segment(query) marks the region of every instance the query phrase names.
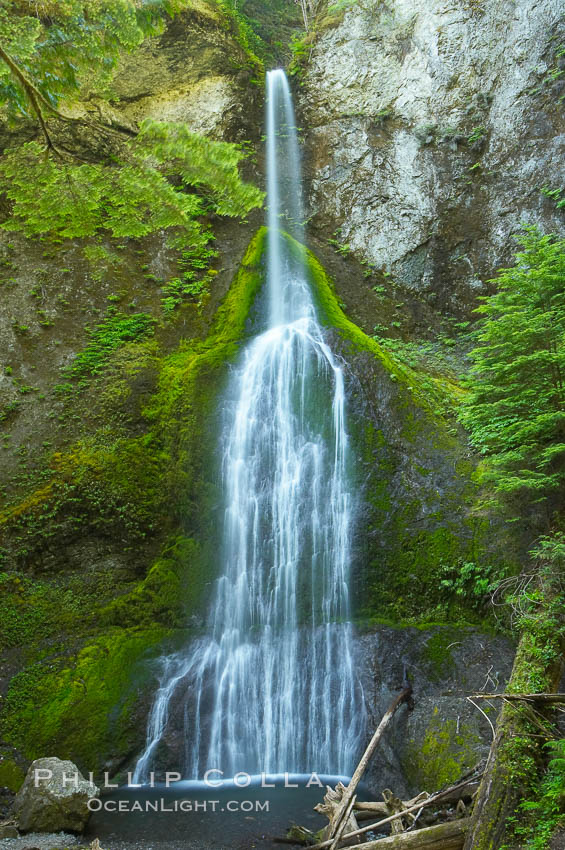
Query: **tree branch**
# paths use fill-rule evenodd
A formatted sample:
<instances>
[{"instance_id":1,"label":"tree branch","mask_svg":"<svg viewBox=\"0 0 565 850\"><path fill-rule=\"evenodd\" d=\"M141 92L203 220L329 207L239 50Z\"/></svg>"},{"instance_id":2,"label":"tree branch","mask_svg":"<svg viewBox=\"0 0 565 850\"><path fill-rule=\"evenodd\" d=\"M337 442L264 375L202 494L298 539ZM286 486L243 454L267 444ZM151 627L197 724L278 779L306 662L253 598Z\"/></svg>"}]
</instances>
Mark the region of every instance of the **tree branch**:
<instances>
[{"instance_id":1,"label":"tree branch","mask_svg":"<svg viewBox=\"0 0 565 850\"><path fill-rule=\"evenodd\" d=\"M561 693L532 693L528 694L522 693L494 693L488 694L481 693L470 695L474 699L502 699L512 701L537 701L549 703L565 703L565 694Z\"/></svg>"}]
</instances>

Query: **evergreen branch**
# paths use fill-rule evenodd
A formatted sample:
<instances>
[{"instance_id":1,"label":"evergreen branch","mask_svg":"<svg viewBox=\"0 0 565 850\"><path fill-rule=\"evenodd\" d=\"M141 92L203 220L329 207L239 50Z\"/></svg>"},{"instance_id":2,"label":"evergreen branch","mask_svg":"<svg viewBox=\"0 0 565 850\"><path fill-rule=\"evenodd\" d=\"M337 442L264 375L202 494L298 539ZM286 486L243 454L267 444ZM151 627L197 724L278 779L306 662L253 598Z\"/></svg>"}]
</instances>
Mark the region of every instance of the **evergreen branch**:
<instances>
[{"instance_id":1,"label":"evergreen branch","mask_svg":"<svg viewBox=\"0 0 565 850\"><path fill-rule=\"evenodd\" d=\"M9 54L0 46L0 57L5 63L16 78L24 90L31 105L37 117L48 148L56 152L56 149L48 130L40 105L41 104L56 112L49 102L45 99L41 93L26 76Z\"/></svg>"},{"instance_id":2,"label":"evergreen branch","mask_svg":"<svg viewBox=\"0 0 565 850\"><path fill-rule=\"evenodd\" d=\"M26 75L11 56L0 46L0 57L5 63L16 78L26 93L29 102L37 118L46 142L47 148L59 155L61 155L54 143L45 118L42 108L46 109L54 116L66 122L88 126L89 122L84 119L65 115L53 106ZM135 137L135 131L122 127L116 127L100 121L94 121L100 128L112 132ZM66 151L73 157L80 159L76 154Z\"/></svg>"}]
</instances>

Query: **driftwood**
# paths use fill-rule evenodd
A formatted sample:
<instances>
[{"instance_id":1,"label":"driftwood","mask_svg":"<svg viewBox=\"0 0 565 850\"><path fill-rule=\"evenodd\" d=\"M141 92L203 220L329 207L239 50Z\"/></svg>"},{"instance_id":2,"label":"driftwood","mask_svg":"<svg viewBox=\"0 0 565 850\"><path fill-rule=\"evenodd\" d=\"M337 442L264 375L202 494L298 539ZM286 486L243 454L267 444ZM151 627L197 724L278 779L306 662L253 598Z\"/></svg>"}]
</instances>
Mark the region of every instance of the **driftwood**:
<instances>
[{"instance_id":1,"label":"driftwood","mask_svg":"<svg viewBox=\"0 0 565 850\"><path fill-rule=\"evenodd\" d=\"M330 839L329 846L331 850L336 849L346 829L348 821L352 816L352 812L355 801L355 793L371 758L377 747L386 729L398 708L405 703L411 704L412 698L412 687L410 683L406 682L404 689L389 707L382 719L358 765L347 787L343 792L340 800L332 815L327 832Z\"/></svg>"},{"instance_id":2,"label":"driftwood","mask_svg":"<svg viewBox=\"0 0 565 850\"><path fill-rule=\"evenodd\" d=\"M443 804L449 803L457 805L465 799L470 800L478 789L480 782L480 774L476 768L474 774L464 782L448 788L441 792L441 800L434 796L432 803L436 799ZM357 802L354 806L354 810L357 820L366 820L372 818L376 815L387 816L390 812L385 802ZM410 800L402 802L403 810L412 809L418 804L422 806L423 802L429 800L431 796L425 791Z\"/></svg>"},{"instance_id":3,"label":"driftwood","mask_svg":"<svg viewBox=\"0 0 565 850\"><path fill-rule=\"evenodd\" d=\"M389 789L385 789L382 793L389 815L393 815L397 814L400 816L391 822L391 830L392 834L399 834L405 831L407 825L404 821L402 816L405 809L402 800L394 795Z\"/></svg>"},{"instance_id":4,"label":"driftwood","mask_svg":"<svg viewBox=\"0 0 565 850\"><path fill-rule=\"evenodd\" d=\"M468 788L471 780L467 777L459 783L433 795L403 811L392 815L377 822L363 827L352 833L347 833L343 835L343 840L350 840L366 833L375 831L381 827L391 823L399 817L403 817L441 801L443 802L447 800L458 791L463 790ZM328 839L312 846L310 850L324 850L331 845L332 840ZM424 830L418 830L411 834L420 834ZM369 843L362 845L365 849L369 847Z\"/></svg>"},{"instance_id":5,"label":"driftwood","mask_svg":"<svg viewBox=\"0 0 565 850\"><path fill-rule=\"evenodd\" d=\"M383 802L360 802L356 801L354 807L355 816L359 820L365 820L369 818L374 818L376 815L381 816L386 816L388 812L386 804Z\"/></svg>"},{"instance_id":6,"label":"driftwood","mask_svg":"<svg viewBox=\"0 0 565 850\"><path fill-rule=\"evenodd\" d=\"M324 838L333 839L332 826L335 823L340 811L343 798L347 790L343 783L338 782L335 789L326 785L326 793L322 803L315 806L315 811L328 817L329 823L322 833ZM340 834L344 832L352 833L357 831L359 827L353 811L355 800L354 796L347 807L346 813L342 822L344 827Z\"/></svg>"},{"instance_id":7,"label":"driftwood","mask_svg":"<svg viewBox=\"0 0 565 850\"><path fill-rule=\"evenodd\" d=\"M533 693L529 694L523 693L493 693L491 694L480 693L471 695L471 699L502 699L510 701L544 702L547 703L565 703L565 694L561 693Z\"/></svg>"},{"instance_id":8,"label":"driftwood","mask_svg":"<svg viewBox=\"0 0 565 850\"><path fill-rule=\"evenodd\" d=\"M349 850L462 850L466 833L469 827L470 818L462 819L396 835L352 846Z\"/></svg>"},{"instance_id":9,"label":"driftwood","mask_svg":"<svg viewBox=\"0 0 565 850\"><path fill-rule=\"evenodd\" d=\"M464 776L460 782L441 791L441 802L457 804L461 799L470 799L476 792L479 786L481 773L484 766L484 763L475 768L468 776ZM354 806L354 811L358 819L365 819L370 816L379 815L385 816L389 814L386 802L361 802L357 801ZM411 808L428 800L440 800L436 795L432 796L425 791L410 800L402 802L404 810Z\"/></svg>"}]
</instances>

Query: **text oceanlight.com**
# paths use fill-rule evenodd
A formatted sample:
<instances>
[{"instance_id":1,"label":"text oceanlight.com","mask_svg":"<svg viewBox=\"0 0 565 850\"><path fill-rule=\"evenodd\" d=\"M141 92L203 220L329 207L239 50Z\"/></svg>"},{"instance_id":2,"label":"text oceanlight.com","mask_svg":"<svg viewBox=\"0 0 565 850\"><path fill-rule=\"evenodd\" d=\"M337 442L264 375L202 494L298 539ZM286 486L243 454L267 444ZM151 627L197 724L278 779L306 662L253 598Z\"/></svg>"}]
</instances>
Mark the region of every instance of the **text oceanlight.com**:
<instances>
[{"instance_id":1,"label":"text oceanlight.com","mask_svg":"<svg viewBox=\"0 0 565 850\"><path fill-rule=\"evenodd\" d=\"M166 800L162 798L155 800L121 800L92 798L88 802L88 807L91 812L97 812L101 811L121 813L146 813L151 812L164 813L168 812L173 813L230 812L234 813L243 812L269 812L269 801L249 800L230 800L226 801L212 800L193 800L189 799L173 800Z\"/></svg>"}]
</instances>

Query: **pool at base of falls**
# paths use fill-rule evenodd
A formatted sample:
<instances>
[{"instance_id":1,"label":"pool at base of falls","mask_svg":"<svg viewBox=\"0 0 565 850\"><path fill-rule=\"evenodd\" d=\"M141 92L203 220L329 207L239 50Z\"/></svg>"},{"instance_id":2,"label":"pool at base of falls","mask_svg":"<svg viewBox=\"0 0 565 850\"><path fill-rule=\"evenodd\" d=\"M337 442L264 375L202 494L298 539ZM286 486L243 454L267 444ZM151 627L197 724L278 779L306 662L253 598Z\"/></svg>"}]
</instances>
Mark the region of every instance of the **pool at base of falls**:
<instances>
[{"instance_id":1,"label":"pool at base of falls","mask_svg":"<svg viewBox=\"0 0 565 850\"><path fill-rule=\"evenodd\" d=\"M349 778L321 775L302 774L283 776L250 777L249 785L241 788L231 780L223 780L223 787L210 787L210 782L194 781L172 782L168 787L163 783L141 787L124 786L100 798L90 819L86 838L90 841L97 837L102 845L118 850L218 850L240 848L259 850L273 849L273 840L284 838L289 827L297 823L315 832L327 825L327 818L314 811L314 806L322 801L326 784L334 785L340 780L347 784ZM358 800L375 799L363 787L358 793Z\"/></svg>"}]
</instances>

